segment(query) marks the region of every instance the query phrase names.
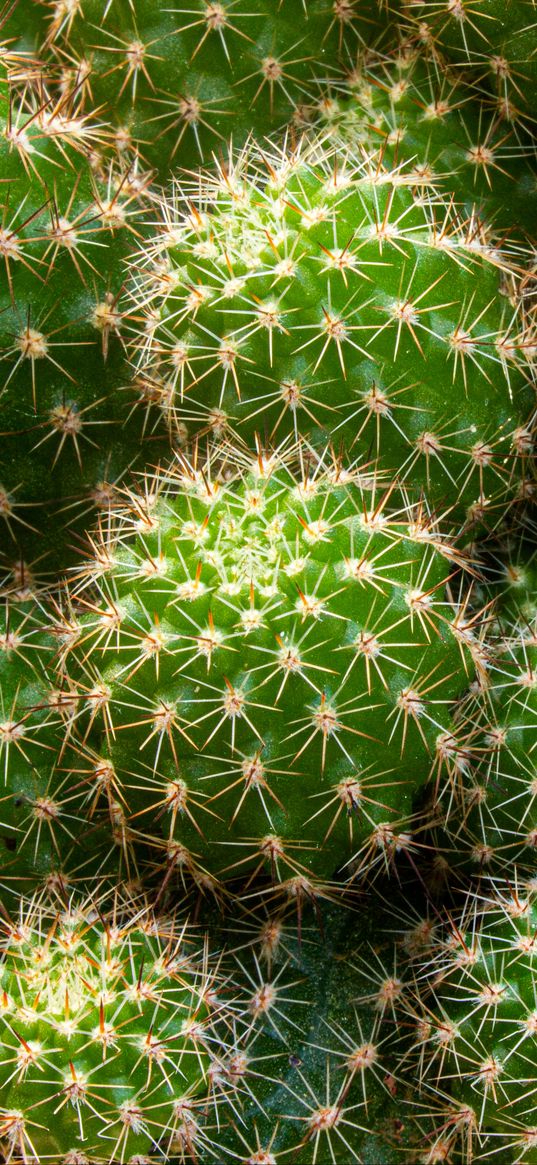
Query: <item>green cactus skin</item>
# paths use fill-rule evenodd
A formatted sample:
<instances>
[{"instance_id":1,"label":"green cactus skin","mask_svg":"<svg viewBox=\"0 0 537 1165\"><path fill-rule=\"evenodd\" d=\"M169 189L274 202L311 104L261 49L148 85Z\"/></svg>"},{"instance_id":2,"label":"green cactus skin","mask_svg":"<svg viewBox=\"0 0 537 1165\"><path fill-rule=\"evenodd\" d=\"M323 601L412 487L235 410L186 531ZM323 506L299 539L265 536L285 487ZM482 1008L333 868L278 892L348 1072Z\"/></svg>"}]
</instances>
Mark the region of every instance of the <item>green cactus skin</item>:
<instances>
[{"instance_id":1,"label":"green cactus skin","mask_svg":"<svg viewBox=\"0 0 537 1165\"><path fill-rule=\"evenodd\" d=\"M484 571L486 578L487 590L483 590L483 598L488 593L493 595L497 604L500 628L512 637L513 629L519 629L527 639L529 632L537 633L537 553L535 549L535 533L530 510L526 520L506 531L500 531L499 537L483 547Z\"/></svg>"},{"instance_id":2,"label":"green cactus skin","mask_svg":"<svg viewBox=\"0 0 537 1165\"><path fill-rule=\"evenodd\" d=\"M437 1119L437 1160L460 1160L464 1164L493 1157L523 1165L535 1165L537 1144L534 1116L535 1104L536 1050L535 970L537 917L534 884L524 885L513 868L509 882L494 884L489 893L470 894L462 912L455 913L436 934L434 946L415 962L416 998L408 1013L415 1026L415 1056L412 1067Z\"/></svg>"},{"instance_id":3,"label":"green cactus skin","mask_svg":"<svg viewBox=\"0 0 537 1165\"><path fill-rule=\"evenodd\" d=\"M112 142L124 158L136 152L163 177L168 177L171 162L193 169L225 149L230 138L240 147L253 131L259 138L288 124L296 106L306 98L315 77L323 76L346 51L353 52L358 44L377 42L387 24L386 5L372 0L266 0L253 6L246 0L191 0L187 3L156 0L79 0L74 4L42 4L50 21L44 51L49 58L55 57L67 77L82 82L81 95L86 110L99 108L111 123Z\"/></svg>"},{"instance_id":4,"label":"green cactus skin","mask_svg":"<svg viewBox=\"0 0 537 1165\"><path fill-rule=\"evenodd\" d=\"M18 68L22 56L28 60L35 60L38 47L45 35L46 29L45 10L38 5L29 3L22 4L17 0L4 0L0 9L0 57L5 61L13 58Z\"/></svg>"},{"instance_id":5,"label":"green cactus skin","mask_svg":"<svg viewBox=\"0 0 537 1165\"><path fill-rule=\"evenodd\" d=\"M70 1161L78 1151L113 1162L137 1159L132 1154L167 1150L186 1109L195 1105L197 1094L205 1092L211 1044L223 1049L215 1021L222 1026L225 1009L217 997L220 983L218 964L184 923L172 917L160 921L143 902L136 911L122 903L119 893L114 903L74 899L60 912L33 903L2 923L3 934L0 982L2 995L1 1136L8 1160L29 1162Z\"/></svg>"},{"instance_id":6,"label":"green cactus skin","mask_svg":"<svg viewBox=\"0 0 537 1165\"><path fill-rule=\"evenodd\" d=\"M94 820L95 781L100 780L77 736L77 704L62 684L54 684L54 665L58 642L43 630L45 595L37 595L18 602L11 595L0 608L0 824L1 886L8 901L23 892L43 889L53 894L63 887L117 882L118 873L135 881L137 874L124 843L124 822L119 805L110 800L111 817L106 830ZM100 779L106 781L106 769L100 769Z\"/></svg>"},{"instance_id":7,"label":"green cactus skin","mask_svg":"<svg viewBox=\"0 0 537 1165\"><path fill-rule=\"evenodd\" d=\"M380 464L407 481L415 496L422 487L431 507L447 513L453 522L499 521L511 499L526 495L532 465L527 453L527 424L533 397L526 379L532 341L519 313L519 294L502 295L510 287L509 258L475 222L462 224L443 200L428 188L412 189L415 177L401 169L385 170L378 154L363 161L314 143L302 155L286 153L216 171L163 199L159 232L134 260L132 325L140 351L140 375L154 391L175 392L177 420L214 434L229 427L252 444L255 430L277 441L289 434L323 434L360 457L380 456Z\"/></svg>"},{"instance_id":8,"label":"green cactus skin","mask_svg":"<svg viewBox=\"0 0 537 1165\"><path fill-rule=\"evenodd\" d=\"M415 793L434 771L449 781L449 710L481 662L479 616L471 622L445 598L446 584L461 558L420 509L393 510L370 469L353 473L302 449L302 470L273 453L238 467L225 449L222 464L179 462L175 476L151 477L124 500L124 516L103 528L64 612L70 636L62 661L63 683L79 704L79 735L111 771L133 835L151 839L166 871L165 886L174 873L201 882L268 875L286 893L304 902L322 880L347 863L347 873L387 863L412 844L407 832ZM101 804L108 815L105 788Z\"/></svg>"},{"instance_id":9,"label":"green cactus skin","mask_svg":"<svg viewBox=\"0 0 537 1165\"><path fill-rule=\"evenodd\" d=\"M459 791L461 800L460 814L452 813L452 803L448 804L445 846L452 864L473 874L502 872L505 876L515 863L520 870L534 870L537 847L537 658L535 628L523 617L509 627L500 601L500 635L489 635L488 668L472 686L459 711L455 733L458 744ZM511 594L505 602L508 608L514 604Z\"/></svg>"},{"instance_id":10,"label":"green cactus skin","mask_svg":"<svg viewBox=\"0 0 537 1165\"><path fill-rule=\"evenodd\" d=\"M69 843L73 827L77 825L76 798L67 796L66 783L57 772L62 745L69 736L69 718L58 690L55 695L46 671L53 658L53 644L37 623L33 603L18 606L7 603L0 613L0 680L1 694L0 753L2 769L0 803L2 846L2 883L9 884L15 873L20 876L32 869L39 875L49 871L52 855L58 853L60 846L59 836L64 831L64 841Z\"/></svg>"},{"instance_id":11,"label":"green cactus skin","mask_svg":"<svg viewBox=\"0 0 537 1165\"><path fill-rule=\"evenodd\" d=\"M60 101L51 98L43 82L32 79L32 68L25 86L2 75L0 154L2 221L0 247L3 278L0 300L0 387L2 442L0 465L0 537L4 561L39 558L42 570L65 569L71 547L93 507L113 504L113 483L136 463L145 434L154 460L170 445L163 425L160 441L145 406L130 418L135 398L125 388L133 377L124 349L120 295L124 277L123 259L133 247L143 210L144 179L135 172L120 174L113 166L98 168L99 129L90 130L68 95Z\"/></svg>"},{"instance_id":12,"label":"green cactus skin","mask_svg":"<svg viewBox=\"0 0 537 1165\"><path fill-rule=\"evenodd\" d=\"M340 80L335 80L314 106L303 111L304 125L329 132L339 144L367 145L374 150L381 144L386 168L405 162L413 165L417 184L425 177L472 216L476 215L494 225L500 235L508 231L512 237L514 226L522 238L535 232L537 221L537 181L532 144L525 144L516 129L500 122L488 103L465 87L455 70L433 68L418 49L404 46L390 55L367 52L356 59L351 70Z\"/></svg>"},{"instance_id":13,"label":"green cactus skin","mask_svg":"<svg viewBox=\"0 0 537 1165\"><path fill-rule=\"evenodd\" d=\"M403 24L416 42L434 56L444 54L473 85L485 80L496 96L499 116L507 122L521 122L531 129L537 88L537 70L535 54L535 6L532 0L406 0L403 6Z\"/></svg>"}]
</instances>

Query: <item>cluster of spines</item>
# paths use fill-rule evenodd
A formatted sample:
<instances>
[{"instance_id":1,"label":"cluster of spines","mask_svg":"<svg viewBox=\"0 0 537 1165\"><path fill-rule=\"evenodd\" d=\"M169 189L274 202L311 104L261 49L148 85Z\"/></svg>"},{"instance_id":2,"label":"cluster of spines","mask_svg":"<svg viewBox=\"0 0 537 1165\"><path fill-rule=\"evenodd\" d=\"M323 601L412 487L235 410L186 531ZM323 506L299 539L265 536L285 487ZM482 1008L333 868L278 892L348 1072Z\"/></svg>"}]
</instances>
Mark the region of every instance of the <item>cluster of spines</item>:
<instances>
[{"instance_id":1,"label":"cluster of spines","mask_svg":"<svg viewBox=\"0 0 537 1165\"><path fill-rule=\"evenodd\" d=\"M0 254L3 278L0 354L3 443L0 477L1 552L6 564L46 549L59 570L58 551L86 525L87 514L114 503L113 483L139 458L143 435L153 436L147 411L131 418L132 398L125 390L132 377L123 336L122 292L125 258L143 226L147 179L136 166L122 167L103 156L103 126L90 126L78 109L76 90L55 94L37 66L24 60L21 68L2 66L2 102L0 136L2 175ZM153 452L168 450L168 434L163 430L161 443L153 439ZM50 527L49 539L43 539L42 528ZM120 432L123 455L117 456ZM75 527L62 537L62 527Z\"/></svg>"},{"instance_id":2,"label":"cluster of spines","mask_svg":"<svg viewBox=\"0 0 537 1165\"><path fill-rule=\"evenodd\" d=\"M418 48L409 43L389 52L365 51L354 60L350 69L319 89L316 101L296 114L297 131L327 134L344 147L359 142L373 151L381 148L385 166L409 163L417 185L433 182L444 194L471 215L491 224L501 236L507 229L511 240L516 231L521 240L519 256L521 263L527 258L535 217L534 144L517 130L501 121L484 95L465 87L455 69L431 70Z\"/></svg>"},{"instance_id":3,"label":"cluster of spines","mask_svg":"<svg viewBox=\"0 0 537 1165\"><path fill-rule=\"evenodd\" d=\"M477 0L403 0L396 8L403 36L423 52L437 71L441 71L446 61L453 64L471 90L484 89L490 93L498 120L508 125L515 125L533 137L532 112L537 80L534 47L535 11L533 0Z\"/></svg>"},{"instance_id":4,"label":"cluster of spines","mask_svg":"<svg viewBox=\"0 0 537 1165\"><path fill-rule=\"evenodd\" d=\"M420 1084L423 1107L428 1107L436 1128L437 1159L461 1159L466 1165L489 1155L522 1163L533 1161L536 1142L534 1111L535 1079L535 880L512 877L509 882L495 881L469 894L463 907L452 910L449 918L438 919L426 948L414 957L415 984L407 1021L414 1024L414 1050L403 1054Z\"/></svg>"}]
</instances>

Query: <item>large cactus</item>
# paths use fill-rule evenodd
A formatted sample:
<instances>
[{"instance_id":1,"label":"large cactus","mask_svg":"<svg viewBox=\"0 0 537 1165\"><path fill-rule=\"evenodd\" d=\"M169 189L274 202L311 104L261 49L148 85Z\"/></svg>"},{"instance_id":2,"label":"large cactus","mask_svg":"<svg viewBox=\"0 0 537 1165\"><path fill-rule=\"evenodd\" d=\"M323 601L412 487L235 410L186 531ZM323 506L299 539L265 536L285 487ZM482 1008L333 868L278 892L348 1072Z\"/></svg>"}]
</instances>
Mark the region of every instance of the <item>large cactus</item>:
<instances>
[{"instance_id":1,"label":"large cactus","mask_svg":"<svg viewBox=\"0 0 537 1165\"><path fill-rule=\"evenodd\" d=\"M80 703L79 728L87 743L110 763L134 832L154 840L168 874L246 879L263 872L298 896L343 865L348 872L388 861L410 843L407 833L415 793L438 767L449 781L450 708L481 662L479 615L468 623L464 610L451 605L445 589L460 556L421 509L394 510L370 467L344 471L329 459L320 463L304 447L302 471L273 453L241 466L225 448L219 462L179 463L175 476L149 476L142 491L125 495L124 513L112 527L106 522L72 592L64 681Z\"/></svg>"}]
</instances>

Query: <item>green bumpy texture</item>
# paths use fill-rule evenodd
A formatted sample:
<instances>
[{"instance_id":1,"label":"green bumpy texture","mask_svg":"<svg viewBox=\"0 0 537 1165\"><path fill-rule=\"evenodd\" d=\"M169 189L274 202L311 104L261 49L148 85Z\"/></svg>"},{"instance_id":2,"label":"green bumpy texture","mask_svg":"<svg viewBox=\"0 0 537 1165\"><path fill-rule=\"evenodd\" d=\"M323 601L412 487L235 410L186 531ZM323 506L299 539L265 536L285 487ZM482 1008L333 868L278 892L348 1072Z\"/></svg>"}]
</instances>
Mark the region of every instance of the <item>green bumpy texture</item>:
<instances>
[{"instance_id":1,"label":"green bumpy texture","mask_svg":"<svg viewBox=\"0 0 537 1165\"><path fill-rule=\"evenodd\" d=\"M156 920L147 908L129 913L119 899L107 909L103 902L72 901L61 911L33 904L17 918L3 923L0 987L2 995L1 1138L10 1161L38 1162L75 1160L77 1151L87 1159L122 1160L169 1147L184 1110L205 1087L215 993L211 967L185 927Z\"/></svg>"},{"instance_id":2,"label":"green bumpy texture","mask_svg":"<svg viewBox=\"0 0 537 1165\"><path fill-rule=\"evenodd\" d=\"M363 474L316 462L306 449L303 473L275 457L234 469L225 449L219 476L209 463L179 465L174 479L147 477L146 490L125 496L124 513L114 528L106 525L71 592L70 639L63 656L63 685L78 705L78 730L95 757L95 772L109 768L110 784L94 782L106 817L109 795L121 801L134 845L139 836L156 847L167 883L175 872L198 882L269 876L293 895L307 898L310 886L344 866L346 874L387 862L408 845L413 799L433 771L449 762L450 705L464 689L480 657L478 629L446 598L446 581L457 568L458 553L421 512L392 510L368 469Z\"/></svg>"},{"instance_id":3,"label":"green bumpy texture","mask_svg":"<svg viewBox=\"0 0 537 1165\"><path fill-rule=\"evenodd\" d=\"M461 800L461 814L447 814L448 856L453 865L473 873L506 874L513 866L530 874L534 870L537 847L537 648L534 613L535 591L525 592L525 587L535 579L531 561L511 563L509 583L499 588L496 625L489 632L487 648L487 667L479 682L473 685L458 710L456 731L459 744L457 785Z\"/></svg>"},{"instance_id":4,"label":"green bumpy texture","mask_svg":"<svg viewBox=\"0 0 537 1165\"><path fill-rule=\"evenodd\" d=\"M237 950L235 978L247 1003L250 1029L234 1050L235 1080L227 1062L216 1065L213 1080L225 1091L227 1103L220 1106L220 1124L211 1131L211 1121L195 1146L202 1165L217 1161L240 1161L247 1165L277 1165L290 1159L304 1165L333 1165L334 1160L359 1165L419 1165L426 1142L426 1131L412 1111L407 1083L395 1075L394 1035L409 999L383 903L375 898L354 913L323 903L317 925L299 928L281 915L242 920L242 936L246 948ZM227 938L232 945L237 944L237 932Z\"/></svg>"},{"instance_id":5,"label":"green bumpy texture","mask_svg":"<svg viewBox=\"0 0 537 1165\"><path fill-rule=\"evenodd\" d=\"M0 679L1 701L0 743L1 775L0 809L2 850L2 883L10 880L12 868L16 861L16 874L22 873L16 851L29 849L36 867L47 863L49 835L46 822L50 819L52 835L56 819L50 785L60 744L50 686L46 678L46 671L51 659L52 643L33 620L33 604L18 607L7 604L0 613Z\"/></svg>"},{"instance_id":6,"label":"green bumpy texture","mask_svg":"<svg viewBox=\"0 0 537 1165\"><path fill-rule=\"evenodd\" d=\"M465 213L492 224L501 236L507 230L512 238L514 226L522 239L533 234L537 223L537 186L532 143L523 141L515 128L501 121L483 97L465 88L454 68L433 69L420 51L407 45L390 54L365 52L342 79L333 81L314 105L303 112L303 127L327 133L343 148L366 146L371 149L381 148L385 167L406 163L411 164L416 183L431 181Z\"/></svg>"},{"instance_id":7,"label":"green bumpy texture","mask_svg":"<svg viewBox=\"0 0 537 1165\"><path fill-rule=\"evenodd\" d=\"M437 1160L461 1160L464 1164L496 1154L498 1159L531 1165L537 1160L537 1130L535 1126L536 1050L535 972L537 918L534 883L526 886L512 874L509 883L498 882L489 894L471 894L463 911L456 913L436 934L433 948L416 961L416 998L408 1013L415 1030L415 1057L411 1070L417 1072L437 1126Z\"/></svg>"},{"instance_id":8,"label":"green bumpy texture","mask_svg":"<svg viewBox=\"0 0 537 1165\"><path fill-rule=\"evenodd\" d=\"M229 138L239 147L253 133L260 138L287 125L297 105L306 99L316 77L324 76L344 54L354 52L359 44L378 42L387 23L386 7L375 0L266 0L252 5L248 0L189 0L188 4L163 0L137 0L135 7L126 0L80 0L76 3L42 4L47 19L46 52L75 83L80 81L79 100L82 109L92 114L96 108L109 123L112 143L124 159L136 153L162 177L168 178L171 163L193 169L226 149Z\"/></svg>"},{"instance_id":9,"label":"green bumpy texture","mask_svg":"<svg viewBox=\"0 0 537 1165\"><path fill-rule=\"evenodd\" d=\"M496 96L499 116L508 123L520 121L531 129L537 86L537 68L535 52L535 6L532 0L402 0L403 28L422 49L429 49L434 60L437 54L444 54L471 84L486 82Z\"/></svg>"},{"instance_id":10,"label":"green bumpy texture","mask_svg":"<svg viewBox=\"0 0 537 1165\"><path fill-rule=\"evenodd\" d=\"M0 94L0 173L2 290L0 296L0 390L2 445L0 460L0 550L7 566L21 557L40 559L40 571L65 569L71 548L87 523L88 514L114 503L113 483L125 475L140 457L143 438L147 436L152 459L166 452L169 442L164 429L159 439L146 405L131 417L137 398L128 387L133 375L125 354L120 299L124 276L124 261L140 231L145 179L99 162L100 132L89 128L73 107L69 93L56 97L31 72L25 85L2 73Z\"/></svg>"},{"instance_id":11,"label":"green bumpy texture","mask_svg":"<svg viewBox=\"0 0 537 1165\"><path fill-rule=\"evenodd\" d=\"M44 892L46 896L67 893L67 887L117 885L118 873L126 880L136 882L137 870L126 862L125 825L121 805L110 797L106 829L96 817L99 781L108 786L108 768L91 766L77 730L78 704L60 679L55 683L56 653L65 643L48 634L45 627L47 595L21 596L9 598L0 611L0 882L6 903L12 904L21 893Z\"/></svg>"},{"instance_id":12,"label":"green bumpy texture","mask_svg":"<svg viewBox=\"0 0 537 1165\"><path fill-rule=\"evenodd\" d=\"M256 431L268 442L308 433L308 439L330 441L359 457L378 456L382 467L408 484L411 497L424 490L430 507L446 513L452 523L500 520L510 502L526 496L532 472L530 420L533 395L528 381L531 350L508 254L473 223L463 223L436 191L416 185L412 172L385 169L378 154L363 160L314 142L305 151L243 161L178 188L162 201L160 230L133 260L133 338L139 349L140 378L146 380L148 393L175 394L176 421L191 432L239 435L252 446Z\"/></svg>"}]
</instances>

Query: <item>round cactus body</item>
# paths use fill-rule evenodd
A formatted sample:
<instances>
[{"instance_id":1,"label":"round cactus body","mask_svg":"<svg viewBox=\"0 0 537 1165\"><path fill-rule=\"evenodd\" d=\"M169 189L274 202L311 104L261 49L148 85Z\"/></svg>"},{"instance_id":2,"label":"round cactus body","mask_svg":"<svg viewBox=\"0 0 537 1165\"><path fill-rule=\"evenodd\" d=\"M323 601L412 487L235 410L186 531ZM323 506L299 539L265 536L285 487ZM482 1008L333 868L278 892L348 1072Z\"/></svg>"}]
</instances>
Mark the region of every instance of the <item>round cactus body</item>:
<instances>
[{"instance_id":1,"label":"round cactus body","mask_svg":"<svg viewBox=\"0 0 537 1165\"><path fill-rule=\"evenodd\" d=\"M509 258L474 224L462 223L446 203L426 186L415 190L415 174L385 169L378 154L361 161L313 144L306 159L287 154L211 174L163 199L159 233L134 259L132 325L139 350L141 380L174 393L177 421L201 433L231 430L253 444L255 431L272 440L306 432L362 457L377 456L389 472L406 482L414 497L425 490L429 504L457 523L502 515L510 499L525 496L531 471L526 428L533 397L526 378L532 343L520 313L515 283L510 287Z\"/></svg>"},{"instance_id":2,"label":"round cactus body","mask_svg":"<svg viewBox=\"0 0 537 1165\"><path fill-rule=\"evenodd\" d=\"M184 926L158 922L146 908L131 914L116 903L107 914L101 902L71 903L60 912L33 905L13 920L4 921L0 981L2 996L2 1038L0 1139L10 1161L58 1163L82 1159L117 1161L168 1147L183 1111L204 1090L218 980L213 969Z\"/></svg>"},{"instance_id":3,"label":"round cactus body","mask_svg":"<svg viewBox=\"0 0 537 1165\"><path fill-rule=\"evenodd\" d=\"M161 175L168 176L171 163L194 168L222 151L230 139L240 147L253 131L260 137L287 124L298 104L306 99L316 77L324 76L339 58L360 44L377 42L386 26L386 7L375 0L268 0L253 6L246 0L194 0L187 4L170 4L163 0L138 0L135 6L124 0L80 0L76 5L44 4L49 20L46 46L70 80L81 83L84 108L91 113L96 107L110 123L115 147L124 158L137 153Z\"/></svg>"},{"instance_id":4,"label":"round cactus body","mask_svg":"<svg viewBox=\"0 0 537 1165\"><path fill-rule=\"evenodd\" d=\"M537 919L534 886L526 888L513 877L509 883L496 885L490 895L471 895L463 912L455 914L436 935L434 947L416 962L416 999L410 1011L415 1025L416 1071L437 1122L437 1147L445 1152L435 1160L461 1160L466 1165L489 1154L525 1165L536 1162L537 1135L534 1118L537 1065L536 1052L535 968Z\"/></svg>"},{"instance_id":5,"label":"round cactus body","mask_svg":"<svg viewBox=\"0 0 537 1165\"><path fill-rule=\"evenodd\" d=\"M450 707L480 662L479 617L471 623L446 598L446 583L457 568L458 554L421 511L391 511L370 470L343 473L337 465L318 463L304 451L303 473L273 455L254 462L226 485L232 463L225 458L216 477L210 463L180 466L174 479L147 479L147 491L126 496L123 517L95 543L95 554L80 570L81 581L72 598L73 634L64 658L65 682L80 706L79 731L94 753L109 762L133 835L153 839L168 874L244 879L263 873L298 894L311 878L328 878L342 865L347 873L387 861L411 843L407 833L415 793L437 769L448 770Z\"/></svg>"}]
</instances>

